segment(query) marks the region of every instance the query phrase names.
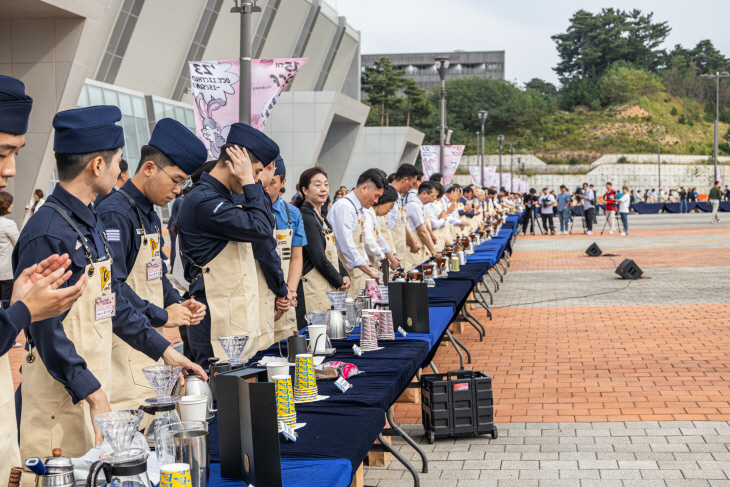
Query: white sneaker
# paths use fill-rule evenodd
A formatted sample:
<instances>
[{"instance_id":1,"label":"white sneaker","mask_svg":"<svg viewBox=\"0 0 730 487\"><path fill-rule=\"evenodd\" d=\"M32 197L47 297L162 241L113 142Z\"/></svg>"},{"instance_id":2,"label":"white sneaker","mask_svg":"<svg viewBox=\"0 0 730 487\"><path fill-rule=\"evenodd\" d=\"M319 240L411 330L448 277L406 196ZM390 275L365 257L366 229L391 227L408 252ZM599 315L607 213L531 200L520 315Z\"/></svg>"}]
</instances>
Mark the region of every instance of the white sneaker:
<instances>
[{"instance_id":1,"label":"white sneaker","mask_svg":"<svg viewBox=\"0 0 730 487\"><path fill-rule=\"evenodd\" d=\"M526 234L523 232L522 231L520 235L523 236Z\"/></svg>"},{"instance_id":2,"label":"white sneaker","mask_svg":"<svg viewBox=\"0 0 730 487\"><path fill-rule=\"evenodd\" d=\"M587 235L593 235L593 232L589 230L589 231L586 232Z\"/></svg>"},{"instance_id":3,"label":"white sneaker","mask_svg":"<svg viewBox=\"0 0 730 487\"><path fill-rule=\"evenodd\" d=\"M627 236L628 234L624 232L622 232L621 231L620 236Z\"/></svg>"},{"instance_id":4,"label":"white sneaker","mask_svg":"<svg viewBox=\"0 0 730 487\"><path fill-rule=\"evenodd\" d=\"M611 230L610 229L609 234L613 234L614 232L615 231Z\"/></svg>"}]
</instances>

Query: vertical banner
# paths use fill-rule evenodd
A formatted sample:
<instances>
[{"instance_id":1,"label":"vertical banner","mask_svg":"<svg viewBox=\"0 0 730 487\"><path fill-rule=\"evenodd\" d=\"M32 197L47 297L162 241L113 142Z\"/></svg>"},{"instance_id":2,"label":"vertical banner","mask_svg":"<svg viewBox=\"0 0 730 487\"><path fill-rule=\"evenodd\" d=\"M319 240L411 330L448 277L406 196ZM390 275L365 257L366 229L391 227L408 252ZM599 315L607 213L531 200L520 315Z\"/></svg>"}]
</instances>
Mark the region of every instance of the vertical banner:
<instances>
[{"instance_id":1,"label":"vertical banner","mask_svg":"<svg viewBox=\"0 0 730 487\"><path fill-rule=\"evenodd\" d=\"M484 187L490 188L496 186L494 179L497 167L495 166L486 166L484 169L483 181Z\"/></svg>"},{"instance_id":2,"label":"vertical banner","mask_svg":"<svg viewBox=\"0 0 730 487\"><path fill-rule=\"evenodd\" d=\"M520 193L527 193L528 189L528 185L526 180L520 180Z\"/></svg>"},{"instance_id":3,"label":"vertical banner","mask_svg":"<svg viewBox=\"0 0 730 487\"><path fill-rule=\"evenodd\" d=\"M452 180L464 151L465 145L451 145L444 147L444 158L445 172L443 176L445 184L449 184ZM434 145L428 146L420 146L421 153L422 167L427 180L433 174L440 171L440 146Z\"/></svg>"},{"instance_id":4,"label":"vertical banner","mask_svg":"<svg viewBox=\"0 0 730 487\"><path fill-rule=\"evenodd\" d=\"M719 166L716 169L715 180L721 183L722 183L721 172L721 170ZM714 186L714 182L713 180L713 184Z\"/></svg>"},{"instance_id":5,"label":"vertical banner","mask_svg":"<svg viewBox=\"0 0 730 487\"><path fill-rule=\"evenodd\" d=\"M499 190L500 192L502 188L505 188L505 190L509 190L511 187L510 173L502 173L501 180L502 178L501 187L497 189ZM499 183L499 179L497 179L497 183Z\"/></svg>"},{"instance_id":6,"label":"vertical banner","mask_svg":"<svg viewBox=\"0 0 730 487\"><path fill-rule=\"evenodd\" d=\"M189 62L192 92L195 106L195 119L196 135L208 146L208 160L217 159L220 154L220 148L225 142L230 126L239 121L239 88L240 60L232 61ZM295 59L252 59L251 76L252 91L251 96L251 126L262 130L278 98L300 68L307 62L307 58Z\"/></svg>"},{"instance_id":7,"label":"vertical banner","mask_svg":"<svg viewBox=\"0 0 730 487\"><path fill-rule=\"evenodd\" d=\"M469 166L470 173L472 181L472 182L475 186L479 186L479 182L481 178L481 167L477 166Z\"/></svg>"},{"instance_id":8,"label":"vertical banner","mask_svg":"<svg viewBox=\"0 0 730 487\"><path fill-rule=\"evenodd\" d=\"M521 182L519 178L514 178L514 181L513 179L512 184L511 193L515 193L519 192L520 184Z\"/></svg>"}]
</instances>

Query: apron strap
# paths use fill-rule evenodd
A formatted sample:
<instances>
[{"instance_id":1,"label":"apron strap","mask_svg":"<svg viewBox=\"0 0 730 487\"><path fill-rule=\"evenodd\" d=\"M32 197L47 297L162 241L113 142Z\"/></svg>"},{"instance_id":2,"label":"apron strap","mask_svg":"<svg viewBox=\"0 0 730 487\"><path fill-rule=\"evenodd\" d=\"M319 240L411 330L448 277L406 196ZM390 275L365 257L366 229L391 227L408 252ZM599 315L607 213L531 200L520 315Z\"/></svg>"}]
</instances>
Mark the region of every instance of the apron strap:
<instances>
[{"instance_id":1,"label":"apron strap","mask_svg":"<svg viewBox=\"0 0 730 487\"><path fill-rule=\"evenodd\" d=\"M85 251L87 260L90 265L93 265L93 261L90 247L88 245L86 237L82 234L75 222L71 219L64 209L52 202L47 202L43 205L49 207L55 210L59 215L63 217L66 222L77 232L80 241ZM107 245L104 242L105 250Z\"/></svg>"},{"instance_id":2,"label":"apron strap","mask_svg":"<svg viewBox=\"0 0 730 487\"><path fill-rule=\"evenodd\" d=\"M190 262L192 266L199 269L199 273L193 277L192 282L193 282L199 278L205 273L209 271L209 268L199 265L188 255L184 252L183 247L183 242L182 235L178 233L178 239L180 250L180 256L186 259ZM222 192L206 181L200 180L194 185L203 185L207 186L225 198L226 197Z\"/></svg>"},{"instance_id":3,"label":"apron strap","mask_svg":"<svg viewBox=\"0 0 730 487\"><path fill-rule=\"evenodd\" d=\"M146 229L145 229L143 216L138 206L132 197L132 196L122 189L118 189L118 192L122 194L128 201L133 209L136 211L142 231L142 236L145 244L147 243L146 234ZM161 234L159 229L155 224L155 229L156 233Z\"/></svg>"},{"instance_id":4,"label":"apron strap","mask_svg":"<svg viewBox=\"0 0 730 487\"><path fill-rule=\"evenodd\" d=\"M286 210L288 227L291 231L292 227L292 223L289 209L288 208L288 203L284 202L285 210Z\"/></svg>"}]
</instances>

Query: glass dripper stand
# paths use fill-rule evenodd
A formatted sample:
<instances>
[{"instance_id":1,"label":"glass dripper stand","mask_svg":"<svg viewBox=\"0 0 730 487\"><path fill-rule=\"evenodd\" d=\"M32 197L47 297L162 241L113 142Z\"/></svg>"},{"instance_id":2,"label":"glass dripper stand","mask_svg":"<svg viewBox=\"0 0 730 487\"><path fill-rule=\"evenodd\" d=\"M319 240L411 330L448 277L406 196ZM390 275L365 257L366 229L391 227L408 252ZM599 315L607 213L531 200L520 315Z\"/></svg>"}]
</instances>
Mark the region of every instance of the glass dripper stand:
<instances>
[{"instance_id":1,"label":"glass dripper stand","mask_svg":"<svg viewBox=\"0 0 730 487\"><path fill-rule=\"evenodd\" d=\"M436 285L434 278L434 272L435 264L422 264L423 274L423 282L429 287L435 287Z\"/></svg>"},{"instance_id":2,"label":"glass dripper stand","mask_svg":"<svg viewBox=\"0 0 730 487\"><path fill-rule=\"evenodd\" d=\"M132 443L134 435L139 429L140 424L145 412L139 410L120 410L101 414L96 416L93 420L104 436L114 451L103 455L99 458L112 464L127 462L147 455L145 450L138 448L132 448Z\"/></svg>"},{"instance_id":3,"label":"glass dripper stand","mask_svg":"<svg viewBox=\"0 0 730 487\"><path fill-rule=\"evenodd\" d=\"M348 295L347 291L331 291L325 293L329 299L335 310L342 311L346 309L343 304Z\"/></svg>"},{"instance_id":4,"label":"glass dripper stand","mask_svg":"<svg viewBox=\"0 0 730 487\"><path fill-rule=\"evenodd\" d=\"M307 322L311 325L326 325L329 313L329 311L311 311L305 314L305 318Z\"/></svg>"},{"instance_id":5,"label":"glass dripper stand","mask_svg":"<svg viewBox=\"0 0 730 487\"><path fill-rule=\"evenodd\" d=\"M229 359L229 362L232 366L241 364L245 362L240 360L241 354L242 354L249 337L247 336L229 336L225 337L219 337L218 340L227 355Z\"/></svg>"},{"instance_id":6,"label":"glass dripper stand","mask_svg":"<svg viewBox=\"0 0 730 487\"><path fill-rule=\"evenodd\" d=\"M168 404L177 402L182 398L171 395L172 390L182 370L182 366L168 365L158 365L143 368L142 371L155 392L156 397L147 399L146 402L150 404Z\"/></svg>"}]
</instances>

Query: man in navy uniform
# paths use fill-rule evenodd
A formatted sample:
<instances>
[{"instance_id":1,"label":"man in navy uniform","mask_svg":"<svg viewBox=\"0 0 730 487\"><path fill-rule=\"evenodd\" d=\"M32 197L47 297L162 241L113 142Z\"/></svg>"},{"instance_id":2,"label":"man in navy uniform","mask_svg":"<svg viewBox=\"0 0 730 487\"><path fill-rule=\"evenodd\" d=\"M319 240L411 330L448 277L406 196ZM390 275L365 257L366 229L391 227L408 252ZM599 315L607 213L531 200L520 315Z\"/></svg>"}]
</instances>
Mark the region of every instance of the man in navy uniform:
<instances>
[{"instance_id":1,"label":"man in navy uniform","mask_svg":"<svg viewBox=\"0 0 730 487\"><path fill-rule=\"evenodd\" d=\"M207 305L208 311L200 324L188 328L188 337L194 360L205 367L210 357L228 358L218 338L233 336L245 336L254 345L262 333L259 318L259 289L252 243L273 238L274 220L271 210L271 202L262 185L256 181L256 176L275 159L279 152L278 146L262 132L242 123L236 123L231 126L226 145L221 146L221 156L208 172L203 172L195 186L185 197L178 219L178 240L186 279L190 284L190 296ZM241 358L249 357L258 351L247 345Z\"/></svg>"},{"instance_id":2,"label":"man in navy uniform","mask_svg":"<svg viewBox=\"0 0 730 487\"><path fill-rule=\"evenodd\" d=\"M14 385L7 352L12 348L19 333L33 321L40 321L60 314L68 310L81 295L86 283L85 277L78 280L75 285L58 289L72 274L66 271L71 262L66 253L60 257L56 254L20 272L15 280L10 301L3 301L0 310L0 397L5 398L0 403L0 472L5 472L21 463L18 442L15 403L13 399ZM24 84L16 78L0 75L0 192L6 188L10 178L15 175L15 158L24 145L33 100L25 92Z\"/></svg>"},{"instance_id":3,"label":"man in navy uniform","mask_svg":"<svg viewBox=\"0 0 730 487\"><path fill-rule=\"evenodd\" d=\"M14 274L50 255L68 253L71 259L69 285L73 285L85 274L89 280L84 292L69 311L57 317L30 324L26 332L30 348L24 357L22 369L22 406L20 426L20 449L22 458L45 456L55 447L61 447L68 457L80 457L102 441L101 433L91 420L99 414L110 411L108 396L111 384L112 332L154 360L162 358L164 362L198 370L202 377L207 377L201 369L172 349L168 341L153 329L146 317L135 310L121 292L120 283L112 278L112 251L106 239L104 227L91 207L96 195L109 193L117 180L124 138L119 107L96 106L59 112L54 118L54 149L60 181L47 201L25 225L13 253Z\"/></svg>"},{"instance_id":4,"label":"man in navy uniform","mask_svg":"<svg viewBox=\"0 0 730 487\"><path fill-rule=\"evenodd\" d=\"M174 199L189 176L204 164L207 154L206 146L189 129L173 119L166 118L157 122L148 145L142 147L139 165L134 176L117 191L113 191L96 209L107 233L107 238L115 256L112 266L114 280L119 281L121 292L134 308L148 318L152 326L161 332L163 326L168 328L197 324L205 313L205 305L192 299L184 300L168 279L165 255L161 252L164 242L161 233L162 225L153 205L164 206ZM153 391L141 370L145 367L156 365L155 361L135 350L116 336L113 340L112 363L114 370L110 403L113 410L136 408L152 395Z\"/></svg>"}]
</instances>

